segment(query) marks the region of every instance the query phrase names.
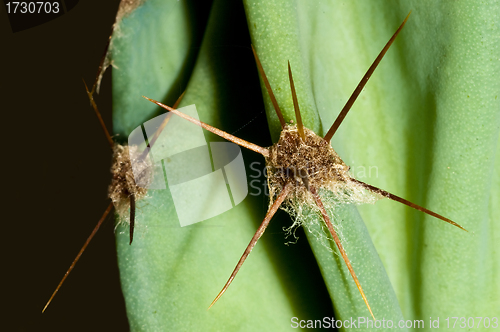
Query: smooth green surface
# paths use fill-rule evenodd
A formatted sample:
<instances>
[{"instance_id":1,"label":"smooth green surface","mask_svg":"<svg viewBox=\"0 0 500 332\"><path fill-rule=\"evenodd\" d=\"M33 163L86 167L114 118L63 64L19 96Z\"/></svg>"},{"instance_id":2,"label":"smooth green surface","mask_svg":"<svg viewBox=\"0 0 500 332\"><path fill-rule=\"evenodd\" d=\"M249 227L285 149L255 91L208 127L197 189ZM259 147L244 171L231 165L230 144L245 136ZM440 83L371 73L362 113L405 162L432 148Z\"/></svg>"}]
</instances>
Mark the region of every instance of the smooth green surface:
<instances>
[{"instance_id":1,"label":"smooth green surface","mask_svg":"<svg viewBox=\"0 0 500 332\"><path fill-rule=\"evenodd\" d=\"M114 133L120 135L118 141L125 141L128 134L140 124L154 116L158 110L153 103L144 105L140 95L154 95L172 105L182 92L181 88L186 82L193 59L196 53L190 48L195 40L197 26L194 22L195 15L187 8L186 2L172 1L148 0L134 11L123 18L115 30L111 47L113 71L113 94L114 120L113 127Z\"/></svg>"},{"instance_id":2,"label":"smooth green surface","mask_svg":"<svg viewBox=\"0 0 500 332\"><path fill-rule=\"evenodd\" d=\"M359 214L350 206L340 207L334 218L345 225L346 249L377 318L397 319L401 314L392 291L393 287L405 320L422 319L429 330L429 317L440 318L440 327L444 329L446 317L500 317L500 224L499 220L500 176L500 79L500 7L496 1L393 1L389 2L245 1L246 23L241 5L226 1L216 1L193 74L181 69L189 52L190 7L180 1L176 23L172 27L163 12L170 2L149 1L146 16L129 17L131 28L140 38L116 43L117 54L126 62L114 69L114 132L125 135L159 110L140 98L141 94L172 104L180 78L189 84L183 105L196 104L201 120L263 146L271 144L268 136L262 134L262 123L249 122L260 115L263 95L271 135L275 141L280 127L265 91L260 87L249 45L248 30L287 120L294 119L286 62L291 62L304 122L318 133L326 132L368 67L411 9L410 20L374 74L331 143L358 179L382 188L453 219L471 232L466 232L393 201L383 200L373 205L358 206ZM338 318L370 316L342 261L309 235L309 240L328 290L327 292L314 261L297 258L309 250L302 237L296 246L285 247L281 228L291 222L280 212L249 258L228 291L208 313L205 309L220 290L264 215L268 204L265 197L249 197L241 204L218 217L187 228L179 228L168 191L157 191L140 203L136 238L132 246L127 245L128 231L121 228L117 237L121 277L132 331L177 330L289 330L291 317L318 319L332 314L328 305L330 295ZM247 164L264 159L251 152L243 154ZM373 247L372 240L388 275L388 279ZM212 135L205 134L208 140L220 140ZM159 68L171 68L159 76ZM151 25L150 33L139 33Z\"/></svg>"}]
</instances>

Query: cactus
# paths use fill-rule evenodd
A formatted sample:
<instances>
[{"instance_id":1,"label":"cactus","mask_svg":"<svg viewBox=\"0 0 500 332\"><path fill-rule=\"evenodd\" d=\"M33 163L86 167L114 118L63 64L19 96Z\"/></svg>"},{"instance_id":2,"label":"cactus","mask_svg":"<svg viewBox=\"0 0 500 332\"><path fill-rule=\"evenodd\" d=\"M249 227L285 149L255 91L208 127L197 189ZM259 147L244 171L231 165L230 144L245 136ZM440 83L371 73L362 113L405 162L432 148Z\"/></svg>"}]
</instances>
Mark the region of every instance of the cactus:
<instances>
[{"instance_id":1,"label":"cactus","mask_svg":"<svg viewBox=\"0 0 500 332\"><path fill-rule=\"evenodd\" d=\"M294 118L286 66L288 60L293 66L297 92L305 127L324 135L373 59L408 12L413 11L410 21L371 79L331 143L356 177L448 216L472 232L466 233L438 220L388 200L365 206L340 205L335 217L342 222L346 249L378 319L422 320L429 329L429 318L457 317L499 317L499 254L494 245L499 239L498 205L500 182L498 144L500 124L500 94L499 28L496 17L500 12L499 3L401 1L386 3L366 2L244 1L244 5L224 0L214 1L200 49L191 48L197 7L189 2L147 0L122 19L112 42L114 132L124 137L160 110L140 96L145 95L171 105L185 87L186 93L180 106L195 104L202 121L231 133L246 125L238 136L265 147L276 141L281 128L266 92L260 86L250 44L255 45L285 117ZM341 320L370 316L342 260L311 233L306 231L295 246L286 246L282 229L293 223L285 213L278 214L226 294L211 310L206 310L228 276L264 216L267 206L266 197L249 195L245 201L221 215L192 226L180 228L169 190L157 190L137 209L144 223L137 225L134 243L129 245L128 230L121 225L116 232L121 279L131 331L178 330L284 330L293 327L292 316L309 321L333 316ZM247 150L243 154L247 167L261 159ZM207 141L221 140L212 134L205 133ZM262 121L265 105L268 129ZM311 260L309 245L317 260Z\"/></svg>"}]
</instances>

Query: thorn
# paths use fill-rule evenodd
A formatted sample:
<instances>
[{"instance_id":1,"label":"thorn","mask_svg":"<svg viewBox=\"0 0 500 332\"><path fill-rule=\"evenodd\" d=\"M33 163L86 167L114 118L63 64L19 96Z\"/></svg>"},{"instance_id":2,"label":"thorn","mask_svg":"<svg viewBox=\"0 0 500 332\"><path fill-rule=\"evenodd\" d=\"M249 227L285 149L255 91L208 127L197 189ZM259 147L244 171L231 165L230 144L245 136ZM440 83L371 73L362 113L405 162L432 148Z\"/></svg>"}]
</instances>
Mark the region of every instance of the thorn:
<instances>
[{"instance_id":1,"label":"thorn","mask_svg":"<svg viewBox=\"0 0 500 332\"><path fill-rule=\"evenodd\" d=\"M345 251L337 234L334 229L332 224L319 196L315 188L312 186L310 191L313 195L313 197L317 205L320 209L321 213L326 224L343 259L363 299L370 313L374 320L376 320L371 308L366 297L359 281Z\"/></svg>"},{"instance_id":2,"label":"thorn","mask_svg":"<svg viewBox=\"0 0 500 332\"><path fill-rule=\"evenodd\" d=\"M328 142L329 142L342 122L369 79L378 65L393 42L407 21L411 12L411 11L397 30L387 43L375 60L366 73L354 91L342 110L333 124L327 133L324 138Z\"/></svg>"},{"instance_id":3,"label":"thorn","mask_svg":"<svg viewBox=\"0 0 500 332\"><path fill-rule=\"evenodd\" d=\"M401 203L432 216L442 220L463 230L467 232L467 230L458 224L451 220L445 217L425 208L411 202L381 189L363 182L353 178L350 178L351 181L361 185L366 189L375 193L383 196L390 199Z\"/></svg>"},{"instance_id":4,"label":"thorn","mask_svg":"<svg viewBox=\"0 0 500 332\"><path fill-rule=\"evenodd\" d=\"M301 117L300 111L295 88L291 69L289 61L288 62L288 70L291 89L294 107L297 122L297 126L299 134L303 141L305 142L305 136L303 127L303 123Z\"/></svg>"},{"instance_id":5,"label":"thorn","mask_svg":"<svg viewBox=\"0 0 500 332\"><path fill-rule=\"evenodd\" d=\"M201 127L227 140L261 154L267 158L269 155L269 150L267 149L241 139L209 125L205 123L191 117L179 111L150 98L144 96L142 97L173 113Z\"/></svg>"},{"instance_id":6,"label":"thorn","mask_svg":"<svg viewBox=\"0 0 500 332\"><path fill-rule=\"evenodd\" d=\"M134 194L130 194L129 198L130 200L130 221L129 234L130 240L129 245L131 245L133 240L134 229L135 225L135 196Z\"/></svg>"},{"instance_id":7,"label":"thorn","mask_svg":"<svg viewBox=\"0 0 500 332\"><path fill-rule=\"evenodd\" d=\"M261 63L253 46L252 44L251 46L258 69L270 98L275 110L280 122L282 128L284 128L286 124L279 106L277 102L268 80Z\"/></svg>"},{"instance_id":8,"label":"thorn","mask_svg":"<svg viewBox=\"0 0 500 332\"><path fill-rule=\"evenodd\" d=\"M114 28L115 24L113 24L107 43L105 47L104 53L101 59L98 69L96 77L92 90L92 95L96 90L98 94L99 92L101 80L106 70L110 63L108 57L108 52L111 42L114 30Z\"/></svg>"},{"instance_id":9,"label":"thorn","mask_svg":"<svg viewBox=\"0 0 500 332\"><path fill-rule=\"evenodd\" d=\"M154 135L147 147L142 153L139 160L140 160L144 161L153 146L165 127L168 123L172 115L172 113L167 113L167 114L162 122L154 134ZM178 97L178 98L172 107L172 108L177 109L178 106L183 98L185 91Z\"/></svg>"},{"instance_id":10,"label":"thorn","mask_svg":"<svg viewBox=\"0 0 500 332\"><path fill-rule=\"evenodd\" d=\"M101 115L93 98L93 92L89 92L88 88L84 79L82 79L84 83L87 94L93 108L97 116L106 137L109 143L111 148L113 149L114 143L111 136L108 131L105 125Z\"/></svg>"},{"instance_id":11,"label":"thorn","mask_svg":"<svg viewBox=\"0 0 500 332\"><path fill-rule=\"evenodd\" d=\"M271 219L286 197L291 190L293 186L291 184L287 184L269 209L263 221L252 238L236 266L230 277L226 283L223 288L209 306L207 310L211 308L225 292L233 280L248 256L257 242L263 234L269 223Z\"/></svg>"},{"instance_id":12,"label":"thorn","mask_svg":"<svg viewBox=\"0 0 500 332\"><path fill-rule=\"evenodd\" d=\"M50 298L41 312L43 313L49 305L64 282L70 273L73 269L83 253L90 242L97 232L107 216L113 207L112 201L107 208L99 221L79 252L60 282Z\"/></svg>"}]
</instances>

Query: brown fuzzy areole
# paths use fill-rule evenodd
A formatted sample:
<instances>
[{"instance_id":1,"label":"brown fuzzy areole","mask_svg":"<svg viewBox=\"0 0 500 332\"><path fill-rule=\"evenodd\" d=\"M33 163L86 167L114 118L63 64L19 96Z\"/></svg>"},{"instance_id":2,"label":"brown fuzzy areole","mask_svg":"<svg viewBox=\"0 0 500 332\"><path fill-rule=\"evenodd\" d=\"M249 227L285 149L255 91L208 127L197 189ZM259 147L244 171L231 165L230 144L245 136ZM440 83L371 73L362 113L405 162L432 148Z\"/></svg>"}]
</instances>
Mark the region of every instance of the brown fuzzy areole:
<instances>
[{"instance_id":1,"label":"brown fuzzy areole","mask_svg":"<svg viewBox=\"0 0 500 332\"><path fill-rule=\"evenodd\" d=\"M312 191L316 190L329 198L324 205L328 211L334 211L336 204L351 204L374 203L383 196L379 194L370 192L364 187L353 181L349 174L349 167L342 160L328 142L308 128L303 127L305 140L301 138L300 133L296 125L286 125L282 130L279 141L269 148L269 155L266 159L266 165L270 202L270 207L280 194L286 184L294 184L280 208L286 211L293 218L293 224L285 230L287 239L291 235L296 241L295 230L301 225L305 226L329 251L331 247L328 242L331 238L327 235L328 231L316 216L321 216L321 211L315 201ZM342 224L340 220L332 219L331 221L336 232L343 242L347 242L343 235ZM320 232L313 225L320 226ZM287 243L294 243L293 240Z\"/></svg>"},{"instance_id":2,"label":"brown fuzzy areole","mask_svg":"<svg viewBox=\"0 0 500 332\"><path fill-rule=\"evenodd\" d=\"M134 195L135 201L145 197L148 189L137 186L134 176L130 156L132 156L136 170L140 175L141 179L138 179L140 183L148 183L143 181L150 178L149 166L147 161L142 160L140 152L136 146L129 147L115 144L113 150L113 161L111 169L112 180L107 193L113 202L117 213L122 221L128 221L128 216L127 212L130 207L130 196Z\"/></svg>"},{"instance_id":3,"label":"brown fuzzy areole","mask_svg":"<svg viewBox=\"0 0 500 332\"><path fill-rule=\"evenodd\" d=\"M296 125L287 125L282 131L278 142L269 148L269 156L266 160L266 165L268 177L268 183L271 199L275 197L287 183L291 181L295 182L295 186L290 194L290 198L305 202L310 201L311 195L309 188L326 189L337 193L341 189L346 189L353 184L347 181L351 178L348 173L349 168L342 160L334 150L329 143L309 129L304 127L305 141L301 138Z\"/></svg>"}]
</instances>

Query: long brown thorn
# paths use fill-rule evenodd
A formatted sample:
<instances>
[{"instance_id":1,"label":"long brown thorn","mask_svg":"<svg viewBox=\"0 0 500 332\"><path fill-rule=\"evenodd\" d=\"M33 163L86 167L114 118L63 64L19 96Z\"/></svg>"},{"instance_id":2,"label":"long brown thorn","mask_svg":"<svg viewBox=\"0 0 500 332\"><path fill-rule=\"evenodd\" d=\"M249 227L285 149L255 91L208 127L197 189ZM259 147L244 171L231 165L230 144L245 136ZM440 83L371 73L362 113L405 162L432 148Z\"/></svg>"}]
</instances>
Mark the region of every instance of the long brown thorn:
<instances>
[{"instance_id":1,"label":"long brown thorn","mask_svg":"<svg viewBox=\"0 0 500 332\"><path fill-rule=\"evenodd\" d=\"M401 203L420 211L442 220L463 230L468 232L467 230L458 224L451 220L445 217L427 209L411 202L393 194L381 189L358 180L351 177L351 181L361 185L365 188L375 193L383 196L390 199Z\"/></svg>"},{"instance_id":2,"label":"long brown thorn","mask_svg":"<svg viewBox=\"0 0 500 332\"><path fill-rule=\"evenodd\" d=\"M291 184L287 184L283 189L267 212L265 217L263 221L252 238L249 244L245 250L230 277L224 286L217 296L210 305L207 310L211 308L223 294L227 289L233 280L243 264L246 259L259 239L263 234L267 227L271 219L286 197L291 190L293 186Z\"/></svg>"},{"instance_id":3,"label":"long brown thorn","mask_svg":"<svg viewBox=\"0 0 500 332\"><path fill-rule=\"evenodd\" d=\"M289 78L292 95L297 124L298 131L300 136L305 143L305 136L304 132L302 119L301 116L298 102L295 88L291 69L289 60L288 63L288 68Z\"/></svg>"},{"instance_id":4,"label":"long brown thorn","mask_svg":"<svg viewBox=\"0 0 500 332\"><path fill-rule=\"evenodd\" d=\"M376 320L371 308L366 297L359 281L350 262L346 253L336 232L335 231L327 213L317 192L315 188L311 186L310 191L313 195L315 201L320 210L324 220L344 261L358 289L370 313L374 320Z\"/></svg>"},{"instance_id":5,"label":"long brown thorn","mask_svg":"<svg viewBox=\"0 0 500 332\"><path fill-rule=\"evenodd\" d=\"M78 261L88 245L97 232L109 213L113 206L112 201L107 208L99 221L79 252L60 282L50 298L41 312L43 313L49 305L58 291L59 290L71 271L72 271Z\"/></svg>"},{"instance_id":6,"label":"long brown thorn","mask_svg":"<svg viewBox=\"0 0 500 332\"><path fill-rule=\"evenodd\" d=\"M191 117L175 109L170 107L150 98L144 96L142 97L173 113L201 127L227 140L261 154L265 157L269 157L269 150L267 149L246 141L234 136Z\"/></svg>"},{"instance_id":7,"label":"long brown thorn","mask_svg":"<svg viewBox=\"0 0 500 332\"><path fill-rule=\"evenodd\" d=\"M378 65L389 48L407 21L411 13L411 11L391 38L387 43L373 63L368 70L352 94L342 110L333 124L327 133L324 138L328 143L335 133L349 111L362 90L369 79Z\"/></svg>"},{"instance_id":8,"label":"long brown thorn","mask_svg":"<svg viewBox=\"0 0 500 332\"><path fill-rule=\"evenodd\" d=\"M89 99L94 110L103 129L106 137L109 143L111 148L113 149L114 143L111 136L108 131L105 125L101 115L93 98L93 93L89 91L87 86L85 80L83 80L86 90ZM94 91L95 86L95 84L93 89Z\"/></svg>"},{"instance_id":9,"label":"long brown thorn","mask_svg":"<svg viewBox=\"0 0 500 332\"><path fill-rule=\"evenodd\" d=\"M269 82L263 68L261 63L253 46L252 44L251 47L255 58L258 69L259 72L262 78L273 105L282 127L283 128L285 127L286 123L284 119L279 106L272 90Z\"/></svg>"}]
</instances>

